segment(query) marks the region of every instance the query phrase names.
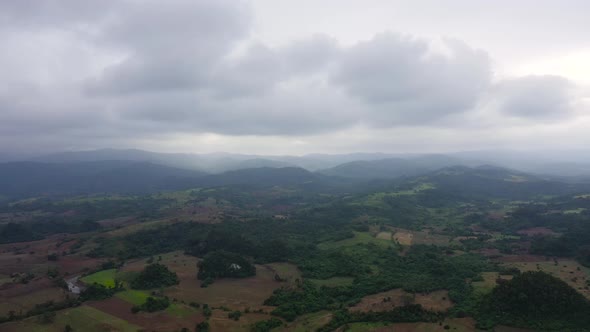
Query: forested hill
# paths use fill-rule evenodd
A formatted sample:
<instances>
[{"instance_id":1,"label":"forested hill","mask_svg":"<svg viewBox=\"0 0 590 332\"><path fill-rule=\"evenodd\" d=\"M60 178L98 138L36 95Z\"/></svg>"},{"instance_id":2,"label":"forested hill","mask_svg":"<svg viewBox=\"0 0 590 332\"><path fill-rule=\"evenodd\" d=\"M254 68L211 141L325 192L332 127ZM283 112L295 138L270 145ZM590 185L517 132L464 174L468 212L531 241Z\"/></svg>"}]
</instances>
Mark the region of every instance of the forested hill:
<instances>
[{"instance_id":1,"label":"forested hill","mask_svg":"<svg viewBox=\"0 0 590 332\"><path fill-rule=\"evenodd\" d=\"M485 165L473 168L462 166L454 166L441 169L416 178L407 182L425 182L433 184L436 188L447 195L475 199L480 198L485 199L494 198L517 199L524 199L546 195L562 195L584 191L590 189L588 184L581 183L575 184L556 181L505 168Z\"/></svg>"},{"instance_id":2,"label":"forested hill","mask_svg":"<svg viewBox=\"0 0 590 332\"><path fill-rule=\"evenodd\" d=\"M200 187L212 187L232 185L242 185L260 187L265 187L295 185L330 185L342 181L319 174L315 174L300 168L291 167L277 168L268 167L244 169L211 175L197 171L176 168L145 162L123 161L99 161L95 162L60 163L16 162L0 164L0 195L11 197L21 197L33 195L54 194L97 193L145 193L166 190L176 190Z\"/></svg>"},{"instance_id":3,"label":"forested hill","mask_svg":"<svg viewBox=\"0 0 590 332\"><path fill-rule=\"evenodd\" d=\"M389 179L407 176L413 176L420 175L446 167L457 165L465 165L469 164L462 160L442 155L428 155L412 158L391 158L376 160L360 160L346 163L327 169L318 172L328 175L352 178L373 179Z\"/></svg>"},{"instance_id":4,"label":"forested hill","mask_svg":"<svg viewBox=\"0 0 590 332\"><path fill-rule=\"evenodd\" d=\"M32 162L14 162L0 164L0 194L7 196L17 196L39 194L79 193L108 192L145 192L159 190L181 188L205 175L205 173L175 168L144 162L120 161L100 161L96 162L84 162L55 164Z\"/></svg>"},{"instance_id":5,"label":"forested hill","mask_svg":"<svg viewBox=\"0 0 590 332\"><path fill-rule=\"evenodd\" d=\"M234 185L271 186L280 185L290 185L301 184L324 180L327 177L317 174L315 174L301 168L293 167L274 168L270 167L262 167L258 168L253 168L230 171L220 174L211 175L203 178L199 181L201 186L207 186L211 187L215 186Z\"/></svg>"}]
</instances>

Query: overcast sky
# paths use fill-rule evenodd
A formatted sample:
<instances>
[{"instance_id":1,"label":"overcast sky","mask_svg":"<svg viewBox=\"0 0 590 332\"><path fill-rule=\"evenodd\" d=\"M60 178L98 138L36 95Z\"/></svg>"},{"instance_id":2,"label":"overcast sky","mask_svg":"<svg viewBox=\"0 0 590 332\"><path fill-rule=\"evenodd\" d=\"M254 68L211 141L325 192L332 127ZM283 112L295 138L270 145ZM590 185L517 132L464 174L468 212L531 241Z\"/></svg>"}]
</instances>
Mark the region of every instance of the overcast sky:
<instances>
[{"instance_id":1,"label":"overcast sky","mask_svg":"<svg viewBox=\"0 0 590 332\"><path fill-rule=\"evenodd\" d=\"M355 0L272 0L230 1L221 0L161 1L0 0L0 152L26 151L34 153L101 148L134 148L172 152L228 152L270 154L370 152L440 152L483 149L584 149L590 139L590 0L505 0L485 1L463 0Z\"/></svg>"}]
</instances>

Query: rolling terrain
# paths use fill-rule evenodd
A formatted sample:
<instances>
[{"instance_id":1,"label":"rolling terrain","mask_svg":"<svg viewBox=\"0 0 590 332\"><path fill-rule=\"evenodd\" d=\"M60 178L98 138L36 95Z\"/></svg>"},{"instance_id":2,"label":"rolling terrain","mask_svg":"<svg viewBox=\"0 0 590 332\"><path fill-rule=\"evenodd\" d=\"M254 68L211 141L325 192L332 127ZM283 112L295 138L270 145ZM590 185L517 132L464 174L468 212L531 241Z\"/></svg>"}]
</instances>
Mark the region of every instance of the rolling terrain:
<instances>
[{"instance_id":1,"label":"rolling terrain","mask_svg":"<svg viewBox=\"0 0 590 332\"><path fill-rule=\"evenodd\" d=\"M4 201L0 205L0 330L5 331L136 331L144 329L163 331L327 331L339 330L378 331L390 330L427 331L497 329L588 331L590 272L590 186L580 182L567 182L495 166L445 165L454 161L443 158L415 174L400 175L399 160L347 163L339 171L372 164L380 167L381 181L349 173L333 176L296 167L247 168L212 174L139 161L29 162L1 164ZM539 311L524 310L524 304L510 300L513 293L526 294ZM545 303L577 303L555 314ZM413 166L426 161L417 157Z\"/></svg>"}]
</instances>

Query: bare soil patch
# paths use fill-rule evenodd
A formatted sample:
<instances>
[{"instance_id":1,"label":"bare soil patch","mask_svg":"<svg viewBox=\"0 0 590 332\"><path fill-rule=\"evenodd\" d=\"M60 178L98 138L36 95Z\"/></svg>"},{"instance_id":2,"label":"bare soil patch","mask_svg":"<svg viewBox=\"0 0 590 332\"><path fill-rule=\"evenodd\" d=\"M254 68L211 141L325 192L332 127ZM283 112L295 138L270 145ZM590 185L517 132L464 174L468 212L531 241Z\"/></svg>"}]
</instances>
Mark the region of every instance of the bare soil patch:
<instances>
[{"instance_id":1,"label":"bare soil patch","mask_svg":"<svg viewBox=\"0 0 590 332\"><path fill-rule=\"evenodd\" d=\"M53 300L54 301L60 301L65 299L66 295L64 290L55 286L52 281L46 278L39 278L26 284L4 284L0 290L0 316L5 316L9 311L13 310L18 313L20 311L26 312L31 309L37 304Z\"/></svg>"},{"instance_id":2,"label":"bare soil patch","mask_svg":"<svg viewBox=\"0 0 590 332\"><path fill-rule=\"evenodd\" d=\"M228 318L228 312L222 310L216 309L215 311L214 309L211 317L209 321L211 327L211 331L249 331L250 325L258 321L267 320L271 318L270 314L253 313L243 314L238 321Z\"/></svg>"},{"instance_id":3,"label":"bare soil patch","mask_svg":"<svg viewBox=\"0 0 590 332\"><path fill-rule=\"evenodd\" d=\"M379 232L376 236L377 239L388 240L392 240L392 233L390 232Z\"/></svg>"},{"instance_id":4,"label":"bare soil patch","mask_svg":"<svg viewBox=\"0 0 590 332\"><path fill-rule=\"evenodd\" d=\"M544 256L532 255L525 254L521 255L505 255L498 258L497 259L498 262L503 262L507 263L512 262L546 262L548 259Z\"/></svg>"},{"instance_id":5,"label":"bare soil patch","mask_svg":"<svg viewBox=\"0 0 590 332\"><path fill-rule=\"evenodd\" d=\"M407 246L411 246L413 242L413 237L415 236L411 233L407 232L401 232L397 231L393 236L394 241L398 242L399 244Z\"/></svg>"}]
</instances>

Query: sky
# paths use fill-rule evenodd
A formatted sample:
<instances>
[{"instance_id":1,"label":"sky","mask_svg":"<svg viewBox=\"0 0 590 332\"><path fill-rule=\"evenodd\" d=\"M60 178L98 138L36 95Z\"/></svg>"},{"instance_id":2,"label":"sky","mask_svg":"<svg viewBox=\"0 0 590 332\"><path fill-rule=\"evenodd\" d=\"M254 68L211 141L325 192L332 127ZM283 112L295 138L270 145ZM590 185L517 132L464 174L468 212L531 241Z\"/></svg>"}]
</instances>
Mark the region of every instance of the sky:
<instances>
[{"instance_id":1,"label":"sky","mask_svg":"<svg viewBox=\"0 0 590 332\"><path fill-rule=\"evenodd\" d=\"M107 148L139 148L153 151L198 153L223 152L258 154L288 154L368 152L413 153L497 149L518 149L534 151L584 149L590 140L590 22L590 2L583 0L505 0L485 1L463 0L296 0L144 0L0 0L0 153L40 153Z\"/></svg>"}]
</instances>

